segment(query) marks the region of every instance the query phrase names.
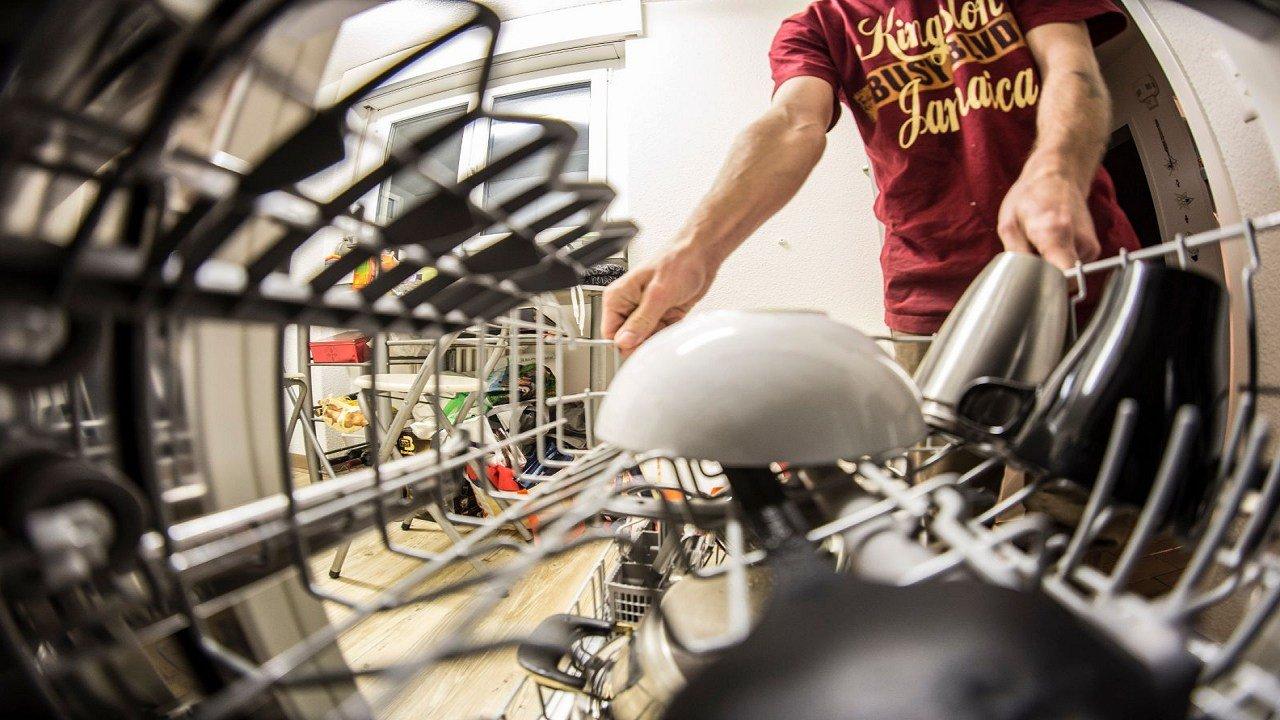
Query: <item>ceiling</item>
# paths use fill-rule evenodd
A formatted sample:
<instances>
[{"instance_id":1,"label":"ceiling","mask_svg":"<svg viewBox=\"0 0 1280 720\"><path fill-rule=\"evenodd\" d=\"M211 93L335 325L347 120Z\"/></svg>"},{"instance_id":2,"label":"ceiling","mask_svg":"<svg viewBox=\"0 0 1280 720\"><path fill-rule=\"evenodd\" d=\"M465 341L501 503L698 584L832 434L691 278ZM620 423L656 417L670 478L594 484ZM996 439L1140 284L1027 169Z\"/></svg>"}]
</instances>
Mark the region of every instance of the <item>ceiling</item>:
<instances>
[{"instance_id":1,"label":"ceiling","mask_svg":"<svg viewBox=\"0 0 1280 720\"><path fill-rule=\"evenodd\" d=\"M466 5L450 0L391 0L350 17L342 26L325 74L325 83L330 82L347 70L417 44L439 33L449 23L467 15ZM607 0L481 0L499 14L504 21L556 10L602 3Z\"/></svg>"},{"instance_id":2,"label":"ceiling","mask_svg":"<svg viewBox=\"0 0 1280 720\"><path fill-rule=\"evenodd\" d=\"M506 20L550 11L599 3L604 0L482 0L497 12L502 19Z\"/></svg>"},{"instance_id":3,"label":"ceiling","mask_svg":"<svg viewBox=\"0 0 1280 720\"><path fill-rule=\"evenodd\" d=\"M504 20L508 20L551 11L600 3L607 0L479 0L484 4L490 7ZM448 0L393 0L392 4L406 4L425 10L434 10L445 9L456 10L456 3L452 3Z\"/></svg>"}]
</instances>

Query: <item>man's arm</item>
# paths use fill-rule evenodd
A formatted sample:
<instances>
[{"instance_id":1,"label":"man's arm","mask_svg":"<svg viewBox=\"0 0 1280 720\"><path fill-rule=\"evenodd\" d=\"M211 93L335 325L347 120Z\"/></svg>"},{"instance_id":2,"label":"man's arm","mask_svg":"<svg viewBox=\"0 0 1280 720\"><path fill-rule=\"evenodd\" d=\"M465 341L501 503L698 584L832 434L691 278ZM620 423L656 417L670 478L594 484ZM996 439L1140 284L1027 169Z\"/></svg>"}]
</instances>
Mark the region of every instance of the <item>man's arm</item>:
<instances>
[{"instance_id":1,"label":"man's arm","mask_svg":"<svg viewBox=\"0 0 1280 720\"><path fill-rule=\"evenodd\" d=\"M1007 250L1026 252L1038 251L1046 260L1063 269L1096 258L1101 250L1086 201L1109 137L1111 105L1085 23L1051 23L1032 29L1026 38L1041 71L1042 85L1037 117L1037 142L1019 177L1001 207L998 232Z\"/></svg>"},{"instance_id":2,"label":"man's arm","mask_svg":"<svg viewBox=\"0 0 1280 720\"><path fill-rule=\"evenodd\" d=\"M795 195L823 153L834 104L834 89L824 80L803 76L790 79L779 87L770 109L739 135L710 192L701 201L677 235L671 247L654 261L632 271L605 291L603 332L627 354L656 331L683 318L697 301L705 295L724 260Z\"/></svg>"}]
</instances>

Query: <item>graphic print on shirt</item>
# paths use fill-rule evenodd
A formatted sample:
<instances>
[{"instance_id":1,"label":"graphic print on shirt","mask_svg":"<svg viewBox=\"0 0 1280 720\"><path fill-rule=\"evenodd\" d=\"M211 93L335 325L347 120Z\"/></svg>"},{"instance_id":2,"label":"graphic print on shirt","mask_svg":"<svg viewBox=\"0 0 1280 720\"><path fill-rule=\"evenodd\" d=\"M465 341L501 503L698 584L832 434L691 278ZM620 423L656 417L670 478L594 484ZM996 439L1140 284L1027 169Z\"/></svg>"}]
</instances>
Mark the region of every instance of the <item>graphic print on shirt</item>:
<instances>
[{"instance_id":1,"label":"graphic print on shirt","mask_svg":"<svg viewBox=\"0 0 1280 720\"><path fill-rule=\"evenodd\" d=\"M876 122L884 107L896 104L906 117L898 132L898 143L904 150L913 146L922 135L958 132L962 119L977 109L988 109L1005 112L1036 105L1040 89L1034 69L1025 67L1011 76L994 76L990 70L975 72L957 85L954 71L968 64L988 65L1027 45L1020 27L1006 3L999 0L942 0L935 16L907 21L897 16L894 7L881 17L863 19L858 25L857 51L864 64L882 57L886 62L867 71L865 85L852 99ZM951 92L941 97L924 98L923 93L950 87Z\"/></svg>"}]
</instances>

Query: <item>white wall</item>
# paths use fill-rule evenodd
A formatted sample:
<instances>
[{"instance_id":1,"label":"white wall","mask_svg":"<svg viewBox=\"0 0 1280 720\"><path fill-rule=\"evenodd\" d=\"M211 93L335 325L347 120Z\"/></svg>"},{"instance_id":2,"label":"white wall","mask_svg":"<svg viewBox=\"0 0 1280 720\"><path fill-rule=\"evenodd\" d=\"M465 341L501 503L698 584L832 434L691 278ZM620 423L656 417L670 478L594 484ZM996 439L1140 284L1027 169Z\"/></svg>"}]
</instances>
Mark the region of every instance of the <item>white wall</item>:
<instances>
[{"instance_id":1,"label":"white wall","mask_svg":"<svg viewBox=\"0 0 1280 720\"><path fill-rule=\"evenodd\" d=\"M630 251L633 264L652 257L664 248L713 179L736 133L769 105L772 87L767 55L771 39L785 17L804 8L805 0L650 0L644 4L645 34L626 43L625 69L616 73L611 98L611 116L620 120L609 131L625 133L629 170L624 185L630 212L642 229ZM819 308L870 333L884 331L879 228L872 214L873 185L862 170L868 161L849 111L830 135L827 153L795 200L757 233L726 264L698 311L723 308Z\"/></svg>"}]
</instances>

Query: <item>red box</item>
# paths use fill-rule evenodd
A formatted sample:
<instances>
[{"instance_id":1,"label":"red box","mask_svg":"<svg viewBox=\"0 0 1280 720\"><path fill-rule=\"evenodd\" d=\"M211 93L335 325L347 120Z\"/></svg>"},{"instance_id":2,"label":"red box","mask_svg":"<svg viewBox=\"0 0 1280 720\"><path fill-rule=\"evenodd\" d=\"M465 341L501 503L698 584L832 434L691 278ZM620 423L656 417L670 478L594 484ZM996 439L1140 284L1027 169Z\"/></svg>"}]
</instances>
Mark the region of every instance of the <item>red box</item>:
<instances>
[{"instance_id":1,"label":"red box","mask_svg":"<svg viewBox=\"0 0 1280 720\"><path fill-rule=\"evenodd\" d=\"M312 361L316 363L360 363L367 362L370 356L370 346L368 337L356 331L349 331L337 335L328 340L309 342L309 348Z\"/></svg>"}]
</instances>

